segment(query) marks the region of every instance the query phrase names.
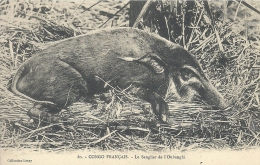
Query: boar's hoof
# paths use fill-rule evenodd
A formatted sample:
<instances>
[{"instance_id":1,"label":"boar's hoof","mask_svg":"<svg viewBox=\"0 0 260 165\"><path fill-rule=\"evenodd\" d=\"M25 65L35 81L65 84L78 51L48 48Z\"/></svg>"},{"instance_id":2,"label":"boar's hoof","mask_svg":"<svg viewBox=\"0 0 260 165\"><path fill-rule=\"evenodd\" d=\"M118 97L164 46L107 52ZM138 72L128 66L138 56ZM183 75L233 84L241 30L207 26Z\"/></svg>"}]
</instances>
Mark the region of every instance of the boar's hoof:
<instances>
[{"instance_id":1,"label":"boar's hoof","mask_svg":"<svg viewBox=\"0 0 260 165\"><path fill-rule=\"evenodd\" d=\"M49 109L50 107L45 105L39 104L35 105L34 104L34 108L33 106L32 108L28 110L27 114L30 118L34 120L34 122L47 123L57 123L61 122L61 119L53 114L48 112L48 111L52 111L54 109ZM56 112L59 110L55 110Z\"/></svg>"},{"instance_id":2,"label":"boar's hoof","mask_svg":"<svg viewBox=\"0 0 260 165\"><path fill-rule=\"evenodd\" d=\"M152 109L154 113L154 114L158 116L160 121L163 123L167 124L168 122L169 110L168 105L162 98L158 97L156 101L155 99L155 101L151 103Z\"/></svg>"}]
</instances>

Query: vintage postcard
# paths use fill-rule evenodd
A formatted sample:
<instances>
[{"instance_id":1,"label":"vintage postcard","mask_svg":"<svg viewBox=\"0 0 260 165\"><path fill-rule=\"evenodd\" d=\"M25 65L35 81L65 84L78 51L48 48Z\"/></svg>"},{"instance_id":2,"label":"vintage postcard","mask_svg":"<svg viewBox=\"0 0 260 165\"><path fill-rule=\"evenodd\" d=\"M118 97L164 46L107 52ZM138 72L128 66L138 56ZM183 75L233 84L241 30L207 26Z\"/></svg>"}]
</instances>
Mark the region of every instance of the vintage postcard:
<instances>
[{"instance_id":1,"label":"vintage postcard","mask_svg":"<svg viewBox=\"0 0 260 165\"><path fill-rule=\"evenodd\" d=\"M32 164L81 164L85 163L96 164L161 164L260 164L260 29L260 3L256 0L247 1L175 0L145 0L141 1L129 0L40 0L0 0L0 125L1 165Z\"/></svg>"}]
</instances>

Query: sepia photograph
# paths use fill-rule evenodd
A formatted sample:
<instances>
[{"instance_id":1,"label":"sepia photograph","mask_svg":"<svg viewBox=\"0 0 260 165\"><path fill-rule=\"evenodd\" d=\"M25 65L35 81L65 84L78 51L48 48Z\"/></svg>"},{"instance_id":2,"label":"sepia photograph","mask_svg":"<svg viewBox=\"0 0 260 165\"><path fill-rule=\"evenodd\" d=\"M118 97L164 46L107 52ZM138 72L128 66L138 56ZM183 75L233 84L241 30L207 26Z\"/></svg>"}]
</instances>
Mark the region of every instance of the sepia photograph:
<instances>
[{"instance_id":1,"label":"sepia photograph","mask_svg":"<svg viewBox=\"0 0 260 165\"><path fill-rule=\"evenodd\" d=\"M0 0L0 165L33 164L81 164L85 163L96 164L211 164L260 164L260 0L81 0Z\"/></svg>"}]
</instances>

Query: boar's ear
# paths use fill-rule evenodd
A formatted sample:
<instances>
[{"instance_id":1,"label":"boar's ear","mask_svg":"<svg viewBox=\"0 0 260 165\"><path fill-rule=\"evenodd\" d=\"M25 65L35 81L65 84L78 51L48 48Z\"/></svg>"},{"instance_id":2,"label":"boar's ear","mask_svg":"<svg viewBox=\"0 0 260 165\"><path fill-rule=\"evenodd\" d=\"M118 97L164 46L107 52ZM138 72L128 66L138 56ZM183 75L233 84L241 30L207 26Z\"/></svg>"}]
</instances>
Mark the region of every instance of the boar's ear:
<instances>
[{"instance_id":1,"label":"boar's ear","mask_svg":"<svg viewBox=\"0 0 260 165\"><path fill-rule=\"evenodd\" d=\"M135 62L141 64L145 66L150 70L158 74L163 73L165 71L166 67L166 65L159 56L155 55L146 55L138 59L130 57L124 57L120 58L120 59L131 62Z\"/></svg>"}]
</instances>

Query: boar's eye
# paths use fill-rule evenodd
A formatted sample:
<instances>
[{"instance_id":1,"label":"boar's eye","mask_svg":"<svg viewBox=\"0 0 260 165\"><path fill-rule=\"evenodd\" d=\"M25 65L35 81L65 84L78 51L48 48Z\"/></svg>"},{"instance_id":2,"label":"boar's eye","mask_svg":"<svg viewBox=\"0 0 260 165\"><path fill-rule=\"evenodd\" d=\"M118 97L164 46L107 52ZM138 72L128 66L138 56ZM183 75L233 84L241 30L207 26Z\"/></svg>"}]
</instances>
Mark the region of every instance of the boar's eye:
<instances>
[{"instance_id":1,"label":"boar's eye","mask_svg":"<svg viewBox=\"0 0 260 165\"><path fill-rule=\"evenodd\" d=\"M194 73L190 70L188 69L181 69L180 74L181 72L181 76L184 81L187 81L193 77L195 77Z\"/></svg>"},{"instance_id":2,"label":"boar's eye","mask_svg":"<svg viewBox=\"0 0 260 165\"><path fill-rule=\"evenodd\" d=\"M200 75L196 68L192 67L193 66L184 65L180 70L181 76L184 81L186 81L194 77L197 77L195 78L200 79Z\"/></svg>"}]
</instances>

